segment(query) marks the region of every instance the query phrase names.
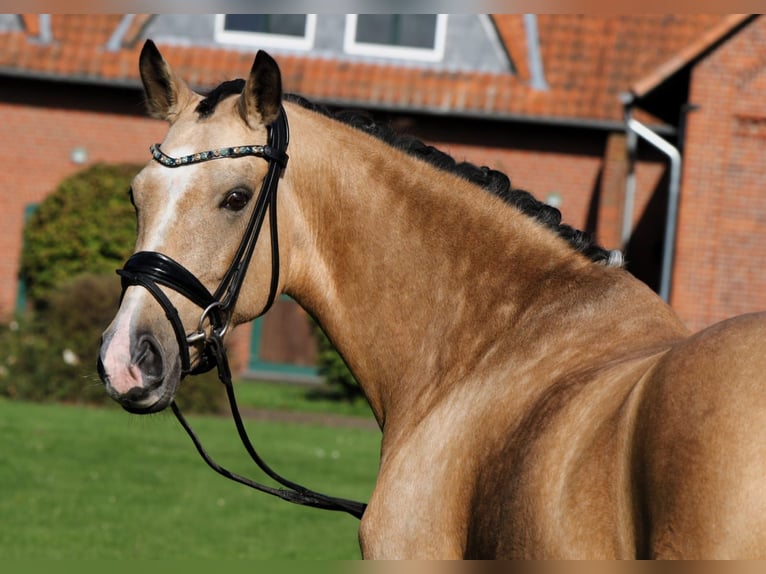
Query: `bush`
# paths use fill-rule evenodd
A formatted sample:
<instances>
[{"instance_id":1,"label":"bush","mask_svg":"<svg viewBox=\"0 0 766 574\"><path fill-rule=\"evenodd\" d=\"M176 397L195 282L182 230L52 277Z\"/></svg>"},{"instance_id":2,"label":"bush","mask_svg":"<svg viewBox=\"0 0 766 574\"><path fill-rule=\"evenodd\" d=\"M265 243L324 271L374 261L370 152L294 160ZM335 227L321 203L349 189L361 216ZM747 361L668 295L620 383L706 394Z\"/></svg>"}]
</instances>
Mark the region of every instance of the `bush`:
<instances>
[{"instance_id":1,"label":"bush","mask_svg":"<svg viewBox=\"0 0 766 574\"><path fill-rule=\"evenodd\" d=\"M133 165L117 165L97 164L66 179L39 206L26 225L24 235L24 247L21 263L21 276L26 282L28 296L36 308L45 307L50 295L64 283L83 273L112 273L121 266L133 250L136 234L135 216L128 193L132 179L140 168Z\"/></svg>"},{"instance_id":2,"label":"bush","mask_svg":"<svg viewBox=\"0 0 766 574\"><path fill-rule=\"evenodd\" d=\"M330 340L318 324L312 321L313 329L317 344L317 366L318 374L324 379L325 383L336 391L338 398L350 402L363 397L363 393L355 378L342 358Z\"/></svg>"},{"instance_id":3,"label":"bush","mask_svg":"<svg viewBox=\"0 0 766 574\"><path fill-rule=\"evenodd\" d=\"M109 315L113 315L116 306L114 282L104 277L85 276L64 286L51 301L51 305L45 313L29 312L10 324L0 332L0 343L5 354L0 359L0 393L6 397L37 401L63 401L79 403L105 403L108 398L97 376L95 367L100 329L110 321Z\"/></svg>"}]
</instances>

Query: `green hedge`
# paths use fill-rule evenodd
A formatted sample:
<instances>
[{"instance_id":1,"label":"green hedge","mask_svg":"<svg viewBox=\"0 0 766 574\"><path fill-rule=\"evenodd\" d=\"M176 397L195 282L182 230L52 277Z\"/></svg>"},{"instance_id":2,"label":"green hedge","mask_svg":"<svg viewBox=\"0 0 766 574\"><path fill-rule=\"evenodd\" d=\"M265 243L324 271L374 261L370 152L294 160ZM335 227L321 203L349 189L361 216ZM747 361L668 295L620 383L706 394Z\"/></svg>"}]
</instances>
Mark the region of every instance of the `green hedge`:
<instances>
[{"instance_id":1,"label":"green hedge","mask_svg":"<svg viewBox=\"0 0 766 574\"><path fill-rule=\"evenodd\" d=\"M111 273L123 263L133 250L136 234L135 215L128 194L132 178L139 170L140 166L97 164L66 179L40 204L27 223L24 235L24 247L21 264L21 277L26 283L28 296L35 307L44 307L52 293L67 281L83 273Z\"/></svg>"}]
</instances>

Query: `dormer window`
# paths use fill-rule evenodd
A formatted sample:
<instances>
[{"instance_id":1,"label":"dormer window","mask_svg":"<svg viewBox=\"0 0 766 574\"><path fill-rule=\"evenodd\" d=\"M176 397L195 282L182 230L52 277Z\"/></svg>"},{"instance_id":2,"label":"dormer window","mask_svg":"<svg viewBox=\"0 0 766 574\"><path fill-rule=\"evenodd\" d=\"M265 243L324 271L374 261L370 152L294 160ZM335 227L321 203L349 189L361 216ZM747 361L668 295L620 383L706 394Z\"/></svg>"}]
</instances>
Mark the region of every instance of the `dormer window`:
<instances>
[{"instance_id":1,"label":"dormer window","mask_svg":"<svg viewBox=\"0 0 766 574\"><path fill-rule=\"evenodd\" d=\"M289 48L301 50L310 50L314 44L316 24L316 14L217 14L215 22L215 36L217 41L221 43L240 44L248 44L260 47L273 48Z\"/></svg>"},{"instance_id":2,"label":"dormer window","mask_svg":"<svg viewBox=\"0 0 766 574\"><path fill-rule=\"evenodd\" d=\"M344 49L347 53L370 56L428 61L439 61L443 59L447 25L447 14L351 14L347 16L344 43Z\"/></svg>"}]
</instances>

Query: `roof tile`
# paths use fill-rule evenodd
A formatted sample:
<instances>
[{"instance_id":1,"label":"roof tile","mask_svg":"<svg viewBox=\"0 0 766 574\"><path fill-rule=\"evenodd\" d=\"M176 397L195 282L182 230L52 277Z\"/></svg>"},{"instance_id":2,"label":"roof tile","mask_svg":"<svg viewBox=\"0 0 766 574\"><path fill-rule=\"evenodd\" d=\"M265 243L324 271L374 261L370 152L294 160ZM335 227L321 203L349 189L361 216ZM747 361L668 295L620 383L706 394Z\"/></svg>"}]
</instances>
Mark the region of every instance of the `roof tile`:
<instances>
[{"instance_id":1,"label":"roof tile","mask_svg":"<svg viewBox=\"0 0 766 574\"><path fill-rule=\"evenodd\" d=\"M592 15L542 14L537 17L541 57L549 89L540 90L530 87L527 57L527 42L522 15L495 15L492 20L517 72L497 74L464 71L456 72L424 70L413 67L333 60L315 55L278 57L286 91L297 92L314 99L370 106L411 107L415 109L506 116L538 116L619 122L623 115L618 95L628 89L651 85L701 45L714 40L733 19L720 15ZM141 38L151 15L135 15L125 33L120 50L111 53L105 46L124 16L119 14L52 15L53 44L45 46L34 40L39 31L39 19L33 15L23 15L24 31L0 33L0 72L57 78L70 77L85 81L112 81L139 85L138 56L142 43ZM247 75L254 53L212 47L160 45L163 54L180 75L196 88L207 89L229 78Z\"/></svg>"}]
</instances>

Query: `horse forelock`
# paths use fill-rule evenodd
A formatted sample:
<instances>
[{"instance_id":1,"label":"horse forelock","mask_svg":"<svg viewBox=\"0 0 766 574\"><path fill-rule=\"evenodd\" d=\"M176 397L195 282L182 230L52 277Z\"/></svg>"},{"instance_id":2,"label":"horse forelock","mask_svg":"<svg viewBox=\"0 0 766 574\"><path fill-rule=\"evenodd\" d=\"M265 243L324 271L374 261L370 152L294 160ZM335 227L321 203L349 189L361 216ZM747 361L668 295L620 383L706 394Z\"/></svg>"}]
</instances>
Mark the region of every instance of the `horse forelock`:
<instances>
[{"instance_id":1,"label":"horse forelock","mask_svg":"<svg viewBox=\"0 0 766 574\"><path fill-rule=\"evenodd\" d=\"M245 85L245 80L241 79L236 79L223 82L206 94L204 94L204 98L199 102L195 109L198 115L199 119L204 119L212 115L220 102L229 96L242 93Z\"/></svg>"}]
</instances>

